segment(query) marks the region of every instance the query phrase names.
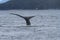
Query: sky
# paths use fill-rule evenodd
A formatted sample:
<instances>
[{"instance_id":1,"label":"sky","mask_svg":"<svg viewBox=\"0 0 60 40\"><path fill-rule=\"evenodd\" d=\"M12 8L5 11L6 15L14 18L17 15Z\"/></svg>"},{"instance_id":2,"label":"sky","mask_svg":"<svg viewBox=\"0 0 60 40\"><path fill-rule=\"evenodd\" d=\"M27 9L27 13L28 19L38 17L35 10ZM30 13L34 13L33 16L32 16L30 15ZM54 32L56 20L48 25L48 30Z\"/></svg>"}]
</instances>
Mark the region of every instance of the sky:
<instances>
[{"instance_id":1,"label":"sky","mask_svg":"<svg viewBox=\"0 0 60 40\"><path fill-rule=\"evenodd\" d=\"M7 2L11 0L0 0L0 4L6 3Z\"/></svg>"}]
</instances>

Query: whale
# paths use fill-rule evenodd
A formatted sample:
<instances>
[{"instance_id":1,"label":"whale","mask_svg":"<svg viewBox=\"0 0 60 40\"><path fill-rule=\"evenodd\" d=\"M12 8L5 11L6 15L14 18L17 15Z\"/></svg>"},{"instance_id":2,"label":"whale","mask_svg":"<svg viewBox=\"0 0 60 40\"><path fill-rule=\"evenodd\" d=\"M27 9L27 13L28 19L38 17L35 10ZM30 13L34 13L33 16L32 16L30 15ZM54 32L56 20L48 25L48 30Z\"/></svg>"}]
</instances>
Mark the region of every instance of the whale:
<instances>
[{"instance_id":1,"label":"whale","mask_svg":"<svg viewBox=\"0 0 60 40\"><path fill-rule=\"evenodd\" d=\"M22 18L26 21L26 25L31 25L30 19L36 16L22 16L18 14L12 13L9 14L15 15Z\"/></svg>"}]
</instances>

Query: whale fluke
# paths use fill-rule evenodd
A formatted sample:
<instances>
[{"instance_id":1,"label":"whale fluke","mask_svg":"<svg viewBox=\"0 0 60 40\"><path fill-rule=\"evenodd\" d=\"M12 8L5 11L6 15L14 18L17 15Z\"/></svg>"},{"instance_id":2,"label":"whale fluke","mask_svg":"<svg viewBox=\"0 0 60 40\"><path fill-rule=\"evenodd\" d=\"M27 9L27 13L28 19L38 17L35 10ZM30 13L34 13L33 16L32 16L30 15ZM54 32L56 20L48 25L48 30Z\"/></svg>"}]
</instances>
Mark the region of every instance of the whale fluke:
<instances>
[{"instance_id":1,"label":"whale fluke","mask_svg":"<svg viewBox=\"0 0 60 40\"><path fill-rule=\"evenodd\" d=\"M24 17L18 14L10 13L11 14L24 18Z\"/></svg>"},{"instance_id":2,"label":"whale fluke","mask_svg":"<svg viewBox=\"0 0 60 40\"><path fill-rule=\"evenodd\" d=\"M32 18L36 16L27 16L25 17L18 14L10 13L10 14L18 16L25 19L26 23L26 25L31 25L30 20Z\"/></svg>"}]
</instances>

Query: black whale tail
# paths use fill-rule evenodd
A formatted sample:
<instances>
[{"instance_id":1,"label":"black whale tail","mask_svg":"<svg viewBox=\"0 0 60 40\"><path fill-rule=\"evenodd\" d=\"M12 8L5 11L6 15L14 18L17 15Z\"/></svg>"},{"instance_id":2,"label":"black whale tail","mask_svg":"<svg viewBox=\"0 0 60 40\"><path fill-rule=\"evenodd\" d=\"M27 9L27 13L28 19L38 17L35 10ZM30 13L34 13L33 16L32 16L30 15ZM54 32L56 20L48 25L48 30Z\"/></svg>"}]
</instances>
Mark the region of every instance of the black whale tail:
<instances>
[{"instance_id":1,"label":"black whale tail","mask_svg":"<svg viewBox=\"0 0 60 40\"><path fill-rule=\"evenodd\" d=\"M25 19L26 23L26 25L31 25L30 20L32 18L36 16L24 17L18 14L10 13L11 14L18 16Z\"/></svg>"},{"instance_id":2,"label":"black whale tail","mask_svg":"<svg viewBox=\"0 0 60 40\"><path fill-rule=\"evenodd\" d=\"M24 17L18 14L10 13L10 14L18 16L24 18Z\"/></svg>"}]
</instances>

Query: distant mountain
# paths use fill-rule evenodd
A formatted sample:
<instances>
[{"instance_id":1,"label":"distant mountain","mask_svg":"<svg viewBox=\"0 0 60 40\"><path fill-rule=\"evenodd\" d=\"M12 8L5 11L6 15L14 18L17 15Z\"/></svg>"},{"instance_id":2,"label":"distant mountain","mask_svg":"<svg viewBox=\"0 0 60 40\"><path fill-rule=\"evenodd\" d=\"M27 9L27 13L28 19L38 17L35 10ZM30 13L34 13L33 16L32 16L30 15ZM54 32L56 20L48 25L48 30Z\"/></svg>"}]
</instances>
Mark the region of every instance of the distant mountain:
<instances>
[{"instance_id":1,"label":"distant mountain","mask_svg":"<svg viewBox=\"0 0 60 40\"><path fill-rule=\"evenodd\" d=\"M32 9L33 8L35 4L31 2L33 2L34 1L26 0L14 0L10 1L4 4L0 4L0 10L1 10L8 9L6 10L11 9Z\"/></svg>"},{"instance_id":2,"label":"distant mountain","mask_svg":"<svg viewBox=\"0 0 60 40\"><path fill-rule=\"evenodd\" d=\"M4 10L15 9L60 9L60 0L12 0L4 4L0 4L0 10Z\"/></svg>"}]
</instances>

